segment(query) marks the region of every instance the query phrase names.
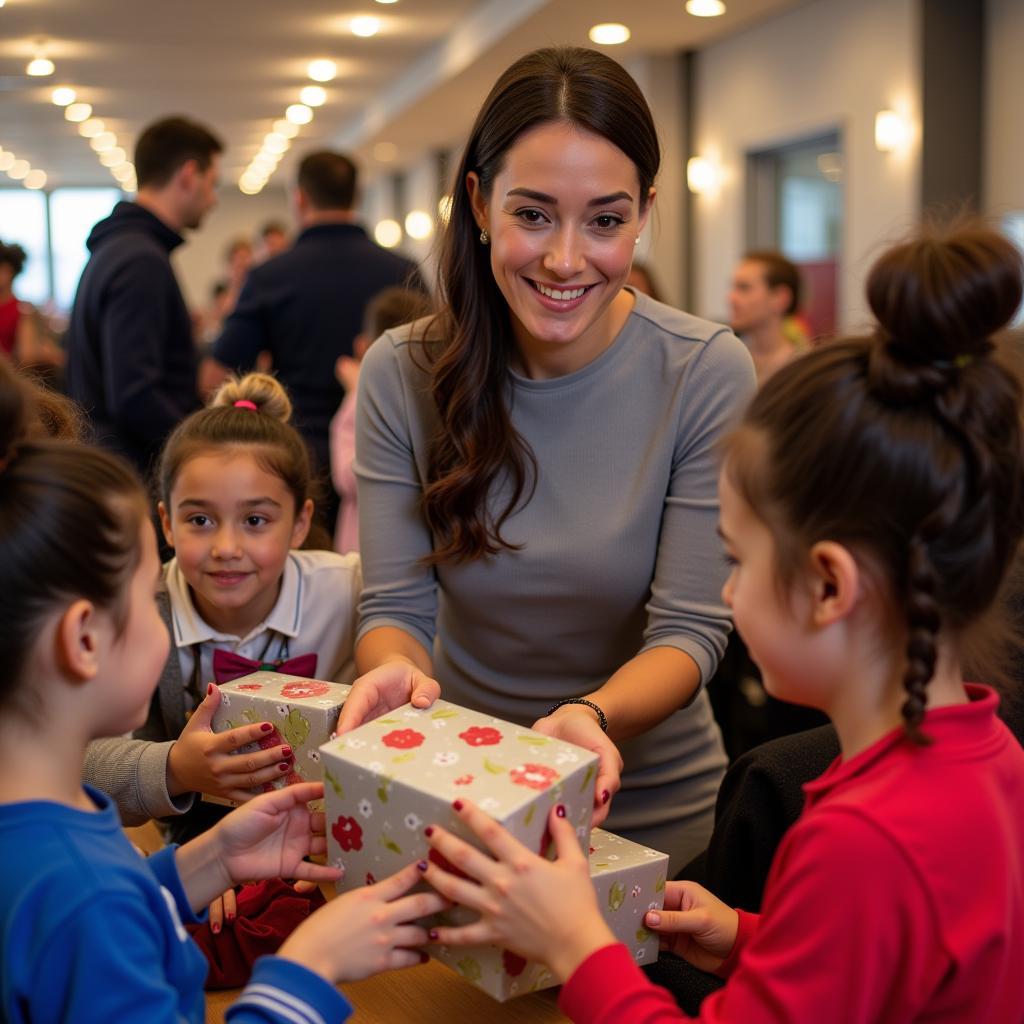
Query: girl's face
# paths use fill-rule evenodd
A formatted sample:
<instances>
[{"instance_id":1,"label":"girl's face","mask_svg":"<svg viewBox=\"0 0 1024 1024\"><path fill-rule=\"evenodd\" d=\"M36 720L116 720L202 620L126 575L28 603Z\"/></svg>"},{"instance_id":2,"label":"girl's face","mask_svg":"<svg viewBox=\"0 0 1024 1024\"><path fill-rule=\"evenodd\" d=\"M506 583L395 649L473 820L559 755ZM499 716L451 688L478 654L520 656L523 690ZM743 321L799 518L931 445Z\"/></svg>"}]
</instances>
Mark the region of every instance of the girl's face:
<instances>
[{"instance_id":1,"label":"girl's face","mask_svg":"<svg viewBox=\"0 0 1024 1024\"><path fill-rule=\"evenodd\" d=\"M307 499L296 517L294 496L280 477L262 467L253 453L241 451L201 453L183 464L171 491L169 508L161 502L159 509L166 541L175 548L178 563L192 590L196 607L206 622L219 631L243 637L267 617L276 602L289 549L301 546L308 532L314 505Z\"/></svg>"},{"instance_id":2,"label":"girl's face","mask_svg":"<svg viewBox=\"0 0 1024 1024\"><path fill-rule=\"evenodd\" d=\"M637 168L628 156L608 140L563 122L544 124L523 134L505 155L504 166L494 180L490 196L483 196L476 173L468 174L467 186L478 225L489 232L491 268L498 286L508 304L520 351L527 356L563 358L567 347L580 352L582 366L613 339L611 309L630 270L636 240L644 226L653 196L640 196Z\"/></svg>"}]
</instances>

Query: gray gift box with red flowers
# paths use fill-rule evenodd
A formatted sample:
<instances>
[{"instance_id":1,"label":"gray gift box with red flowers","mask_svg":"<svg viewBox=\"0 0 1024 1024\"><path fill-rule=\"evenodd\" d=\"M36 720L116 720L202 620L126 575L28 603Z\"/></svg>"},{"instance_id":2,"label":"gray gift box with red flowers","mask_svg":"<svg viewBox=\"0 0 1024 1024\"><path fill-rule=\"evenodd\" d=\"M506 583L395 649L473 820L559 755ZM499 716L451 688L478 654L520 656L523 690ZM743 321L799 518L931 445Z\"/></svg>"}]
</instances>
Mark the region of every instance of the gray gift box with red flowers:
<instances>
[{"instance_id":1,"label":"gray gift box with red flowers","mask_svg":"<svg viewBox=\"0 0 1024 1024\"><path fill-rule=\"evenodd\" d=\"M662 910L669 856L598 828L594 828L590 837L590 871L601 911L616 939L628 947L636 961L642 965L657 960L659 944L658 936L644 927L644 916L650 910Z\"/></svg>"},{"instance_id":2,"label":"gray gift box with red flowers","mask_svg":"<svg viewBox=\"0 0 1024 1024\"><path fill-rule=\"evenodd\" d=\"M428 855L439 863L441 858L428 847L423 828L436 823L480 846L453 814L452 801L467 795L533 851L548 850L547 821L551 806L562 803L584 849L588 840L598 759L593 753L575 745L439 700L426 710L406 705L326 744L320 749L325 783L329 863L343 867L346 874L337 887L342 891L373 883ZM556 983L547 969L493 946L451 948L433 945L427 951L500 1001ZM446 923L457 925L474 920L476 913L457 907L442 916Z\"/></svg>"},{"instance_id":3,"label":"gray gift box with red flowers","mask_svg":"<svg viewBox=\"0 0 1024 1024\"><path fill-rule=\"evenodd\" d=\"M213 732L222 732L236 727L267 721L275 728L257 743L251 743L240 749L242 753L288 744L294 755L293 769L272 782L265 784L264 789L279 788L297 782L323 780L320 748L333 734L343 705L351 689L348 685L306 678L270 671L259 671L219 685L221 701L212 723ZM216 797L203 796L211 802L228 803Z\"/></svg>"}]
</instances>

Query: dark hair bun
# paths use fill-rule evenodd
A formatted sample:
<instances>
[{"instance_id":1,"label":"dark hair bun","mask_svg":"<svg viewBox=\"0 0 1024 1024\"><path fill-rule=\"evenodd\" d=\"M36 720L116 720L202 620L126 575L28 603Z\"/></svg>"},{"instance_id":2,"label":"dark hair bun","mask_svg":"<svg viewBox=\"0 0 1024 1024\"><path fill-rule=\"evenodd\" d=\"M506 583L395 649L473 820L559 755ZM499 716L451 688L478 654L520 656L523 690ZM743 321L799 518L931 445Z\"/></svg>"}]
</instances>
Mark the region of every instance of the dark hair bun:
<instances>
[{"instance_id":1,"label":"dark hair bun","mask_svg":"<svg viewBox=\"0 0 1024 1024\"><path fill-rule=\"evenodd\" d=\"M233 376L228 377L210 401L210 407L234 406L239 401L251 402L261 412L285 424L289 423L292 415L292 404L284 387L276 378L269 374L257 372L251 372L240 378Z\"/></svg>"}]
</instances>

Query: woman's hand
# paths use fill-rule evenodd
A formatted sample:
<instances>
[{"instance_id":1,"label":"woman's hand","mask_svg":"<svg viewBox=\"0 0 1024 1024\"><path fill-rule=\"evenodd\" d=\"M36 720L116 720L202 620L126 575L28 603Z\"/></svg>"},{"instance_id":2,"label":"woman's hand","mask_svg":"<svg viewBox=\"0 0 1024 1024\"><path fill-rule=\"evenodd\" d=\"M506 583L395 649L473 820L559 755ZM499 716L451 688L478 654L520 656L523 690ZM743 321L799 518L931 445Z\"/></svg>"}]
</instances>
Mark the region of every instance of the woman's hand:
<instances>
[{"instance_id":1,"label":"woman's hand","mask_svg":"<svg viewBox=\"0 0 1024 1024\"><path fill-rule=\"evenodd\" d=\"M252 791L288 772L295 761L290 747L281 743L279 737L270 721L244 726L219 733L212 732L211 724L221 700L219 688L211 682L204 701L198 706L170 751L167 764L167 785L169 794L173 796L188 792L206 793L241 803L254 797ZM267 748L244 754L233 753L250 743L258 743Z\"/></svg>"},{"instance_id":2,"label":"woman's hand","mask_svg":"<svg viewBox=\"0 0 1024 1024\"><path fill-rule=\"evenodd\" d=\"M409 702L419 709L429 707L440 695L440 685L412 663L404 659L385 662L356 680L340 714L336 730L339 735Z\"/></svg>"},{"instance_id":3,"label":"woman's hand","mask_svg":"<svg viewBox=\"0 0 1024 1024\"><path fill-rule=\"evenodd\" d=\"M664 911L648 911L644 918L646 927L661 934L660 948L683 958L699 969L709 972L714 972L731 953L738 932L739 918L737 912L698 884L686 881L671 881L666 884Z\"/></svg>"},{"instance_id":4,"label":"woman's hand","mask_svg":"<svg viewBox=\"0 0 1024 1024\"><path fill-rule=\"evenodd\" d=\"M623 761L615 744L602 730L595 713L584 705L568 704L558 709L550 715L540 719L531 727L537 732L576 744L597 754L599 758L591 826L596 827L602 824L609 814L611 799L620 788Z\"/></svg>"},{"instance_id":5,"label":"woman's hand","mask_svg":"<svg viewBox=\"0 0 1024 1024\"><path fill-rule=\"evenodd\" d=\"M438 893L428 892L406 895L412 887L422 880L422 872L413 864L380 882L349 892L330 901L299 926L280 948L277 955L304 965L332 983L360 980L382 971L415 965L427 960L426 954L413 949L428 942L427 930L411 922L446 908L448 904Z\"/></svg>"},{"instance_id":6,"label":"woman's hand","mask_svg":"<svg viewBox=\"0 0 1024 1024\"><path fill-rule=\"evenodd\" d=\"M564 818L565 808L558 804L549 814L549 829L559 859L552 862L536 855L467 799L453 805L460 819L481 839L494 856L486 854L436 825L429 828L428 843L469 879L460 878L431 863L426 864L425 877L445 898L479 912L480 920L461 927L438 927L430 933L431 940L449 945L496 944L529 959L545 962L563 983L592 952L616 941L599 912L586 858L573 828Z\"/></svg>"}]
</instances>

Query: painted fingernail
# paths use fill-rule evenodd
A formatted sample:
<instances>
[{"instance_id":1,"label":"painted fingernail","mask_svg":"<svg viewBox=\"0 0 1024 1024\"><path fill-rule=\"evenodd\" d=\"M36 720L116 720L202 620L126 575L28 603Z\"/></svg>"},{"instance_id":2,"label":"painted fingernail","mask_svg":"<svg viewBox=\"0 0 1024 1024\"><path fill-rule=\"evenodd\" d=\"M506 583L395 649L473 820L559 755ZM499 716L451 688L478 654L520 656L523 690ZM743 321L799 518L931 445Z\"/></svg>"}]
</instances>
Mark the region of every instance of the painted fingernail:
<instances>
[{"instance_id":1,"label":"painted fingernail","mask_svg":"<svg viewBox=\"0 0 1024 1024\"><path fill-rule=\"evenodd\" d=\"M207 696L211 695L214 691L214 684L209 682L207 692Z\"/></svg>"},{"instance_id":2,"label":"painted fingernail","mask_svg":"<svg viewBox=\"0 0 1024 1024\"><path fill-rule=\"evenodd\" d=\"M292 756L293 752L291 748L286 746L281 749L281 756L286 758Z\"/></svg>"},{"instance_id":3,"label":"painted fingernail","mask_svg":"<svg viewBox=\"0 0 1024 1024\"><path fill-rule=\"evenodd\" d=\"M221 930L221 925L217 923L213 923L211 926L211 932L214 934L219 934Z\"/></svg>"},{"instance_id":4,"label":"painted fingernail","mask_svg":"<svg viewBox=\"0 0 1024 1024\"><path fill-rule=\"evenodd\" d=\"M226 913L225 916L226 921L230 922L234 920L236 914L232 913Z\"/></svg>"},{"instance_id":5,"label":"painted fingernail","mask_svg":"<svg viewBox=\"0 0 1024 1024\"><path fill-rule=\"evenodd\" d=\"M424 830L425 836L429 837L433 834L434 830L433 826L427 826Z\"/></svg>"},{"instance_id":6,"label":"painted fingernail","mask_svg":"<svg viewBox=\"0 0 1024 1024\"><path fill-rule=\"evenodd\" d=\"M425 963L429 961L429 955L426 953L421 951L419 954L421 963Z\"/></svg>"},{"instance_id":7,"label":"painted fingernail","mask_svg":"<svg viewBox=\"0 0 1024 1024\"><path fill-rule=\"evenodd\" d=\"M269 732L273 730L273 725L269 723L262 723L260 727L262 732Z\"/></svg>"},{"instance_id":8,"label":"painted fingernail","mask_svg":"<svg viewBox=\"0 0 1024 1024\"><path fill-rule=\"evenodd\" d=\"M428 862L425 860L421 860L417 862L416 866L419 871L424 872L428 869Z\"/></svg>"},{"instance_id":9,"label":"painted fingernail","mask_svg":"<svg viewBox=\"0 0 1024 1024\"><path fill-rule=\"evenodd\" d=\"M431 929L428 933L428 937L430 941L435 942L439 939L439 932L435 929Z\"/></svg>"},{"instance_id":10,"label":"painted fingernail","mask_svg":"<svg viewBox=\"0 0 1024 1024\"><path fill-rule=\"evenodd\" d=\"M290 765L287 763L281 763L278 765L279 771L286 772L290 770Z\"/></svg>"},{"instance_id":11,"label":"painted fingernail","mask_svg":"<svg viewBox=\"0 0 1024 1024\"><path fill-rule=\"evenodd\" d=\"M458 799L453 802L453 807L456 812L462 811L464 805L461 800Z\"/></svg>"},{"instance_id":12,"label":"painted fingernail","mask_svg":"<svg viewBox=\"0 0 1024 1024\"><path fill-rule=\"evenodd\" d=\"M565 818L566 814L566 810L565 805L559 804L556 807L556 816L561 818Z\"/></svg>"},{"instance_id":13,"label":"painted fingernail","mask_svg":"<svg viewBox=\"0 0 1024 1024\"><path fill-rule=\"evenodd\" d=\"M602 801L601 799L602 804L608 804L611 794L607 789L602 791Z\"/></svg>"}]
</instances>

